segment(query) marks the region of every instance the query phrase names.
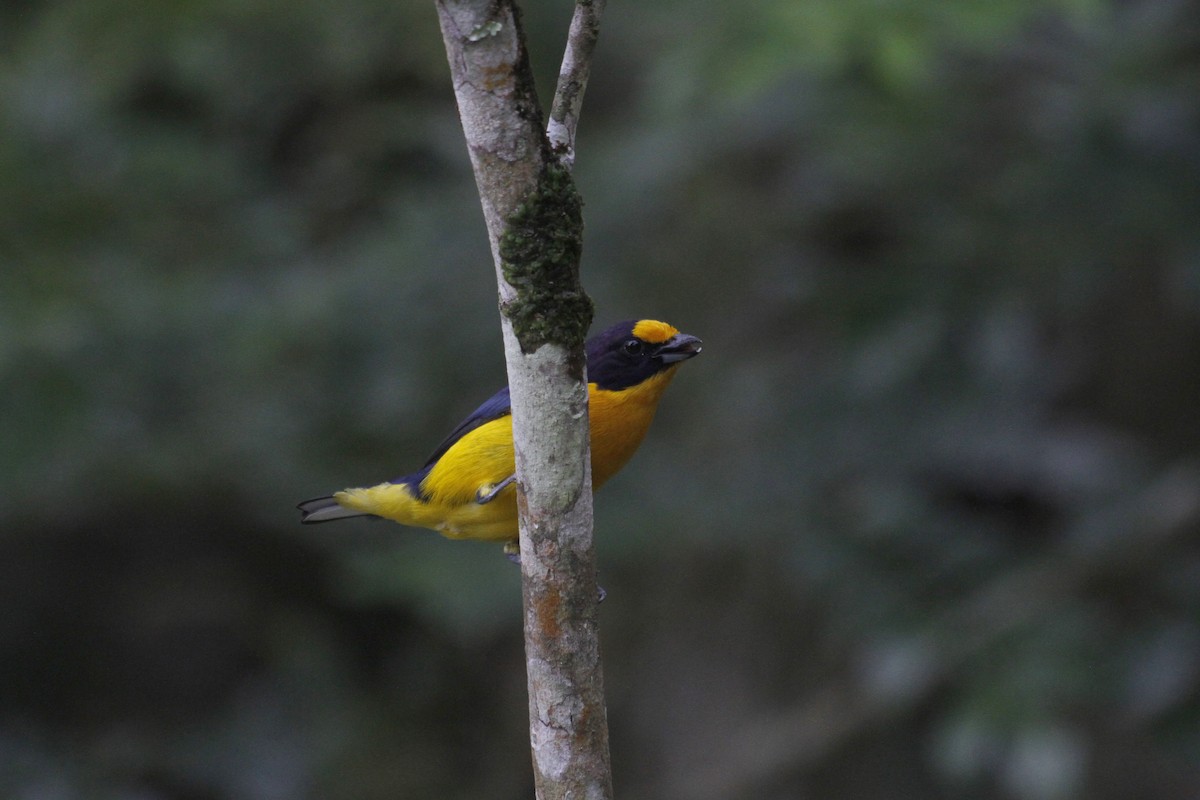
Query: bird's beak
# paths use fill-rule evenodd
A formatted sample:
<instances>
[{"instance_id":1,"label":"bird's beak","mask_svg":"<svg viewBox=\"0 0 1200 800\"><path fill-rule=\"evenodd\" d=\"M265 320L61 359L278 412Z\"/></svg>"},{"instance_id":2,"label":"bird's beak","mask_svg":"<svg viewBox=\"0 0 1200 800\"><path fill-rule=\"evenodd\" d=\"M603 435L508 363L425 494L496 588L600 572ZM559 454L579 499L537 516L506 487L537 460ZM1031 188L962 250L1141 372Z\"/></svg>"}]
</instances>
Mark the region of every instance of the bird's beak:
<instances>
[{"instance_id":1,"label":"bird's beak","mask_svg":"<svg viewBox=\"0 0 1200 800\"><path fill-rule=\"evenodd\" d=\"M683 361L699 354L702 349L702 341L698 338L691 335L680 333L665 342L655 351L654 355L661 359L663 363L671 363Z\"/></svg>"}]
</instances>

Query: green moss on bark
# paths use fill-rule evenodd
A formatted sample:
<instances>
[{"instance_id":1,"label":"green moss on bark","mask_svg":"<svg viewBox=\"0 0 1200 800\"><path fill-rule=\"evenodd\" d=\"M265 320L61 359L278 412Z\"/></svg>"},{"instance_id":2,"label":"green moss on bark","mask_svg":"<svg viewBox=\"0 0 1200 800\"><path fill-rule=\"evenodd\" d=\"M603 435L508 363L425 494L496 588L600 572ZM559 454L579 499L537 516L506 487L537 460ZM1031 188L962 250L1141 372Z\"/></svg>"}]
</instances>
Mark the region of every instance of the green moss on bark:
<instances>
[{"instance_id":1,"label":"green moss on bark","mask_svg":"<svg viewBox=\"0 0 1200 800\"><path fill-rule=\"evenodd\" d=\"M502 311L508 318L524 352L531 353L544 344L555 343L573 351L582 345L592 320L593 304L579 282L579 262L582 249L582 202L569 172L553 162L542 171L536 189L509 218L507 230L499 242L504 279L516 290L516 297L502 306Z\"/></svg>"}]
</instances>

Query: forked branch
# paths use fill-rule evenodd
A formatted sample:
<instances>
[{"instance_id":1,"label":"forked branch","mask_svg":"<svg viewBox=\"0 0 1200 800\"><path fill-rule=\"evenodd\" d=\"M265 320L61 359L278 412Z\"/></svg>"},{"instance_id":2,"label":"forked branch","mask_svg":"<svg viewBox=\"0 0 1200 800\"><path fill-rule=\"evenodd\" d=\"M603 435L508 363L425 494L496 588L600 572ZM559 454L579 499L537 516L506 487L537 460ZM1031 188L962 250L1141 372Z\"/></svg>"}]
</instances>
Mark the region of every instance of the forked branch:
<instances>
[{"instance_id":1,"label":"forked branch","mask_svg":"<svg viewBox=\"0 0 1200 800\"><path fill-rule=\"evenodd\" d=\"M531 747L538 799L609 800L612 796L605 706L599 652L584 344L592 307L578 282L578 263L582 237L580 203L570 176L574 137L603 0L580 0L555 100L554 146L544 129L517 9L513 0L437 0L437 7L464 132L482 204L497 273L512 410L518 499Z\"/></svg>"}]
</instances>

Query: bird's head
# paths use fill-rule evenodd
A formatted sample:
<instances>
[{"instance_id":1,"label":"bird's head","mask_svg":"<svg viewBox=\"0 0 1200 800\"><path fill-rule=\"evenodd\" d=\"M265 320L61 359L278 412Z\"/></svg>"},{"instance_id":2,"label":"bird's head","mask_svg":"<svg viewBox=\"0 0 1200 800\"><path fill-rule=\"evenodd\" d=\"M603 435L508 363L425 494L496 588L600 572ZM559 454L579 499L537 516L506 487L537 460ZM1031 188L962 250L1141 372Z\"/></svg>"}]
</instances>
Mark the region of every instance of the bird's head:
<instances>
[{"instance_id":1,"label":"bird's head","mask_svg":"<svg viewBox=\"0 0 1200 800\"><path fill-rule=\"evenodd\" d=\"M619 323L590 338L586 344L588 380L604 390L616 391L636 385L656 374L674 368L680 362L699 354L702 348L702 341L694 336L682 333L669 324L654 320L631 320Z\"/></svg>"}]
</instances>

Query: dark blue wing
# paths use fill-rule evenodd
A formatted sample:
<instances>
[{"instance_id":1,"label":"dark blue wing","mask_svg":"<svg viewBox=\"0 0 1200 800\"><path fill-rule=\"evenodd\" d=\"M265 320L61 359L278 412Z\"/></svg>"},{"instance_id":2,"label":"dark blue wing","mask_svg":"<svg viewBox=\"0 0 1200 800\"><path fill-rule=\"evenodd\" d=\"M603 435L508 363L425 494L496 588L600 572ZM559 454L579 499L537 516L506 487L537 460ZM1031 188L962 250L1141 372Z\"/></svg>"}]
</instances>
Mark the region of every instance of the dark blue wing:
<instances>
[{"instance_id":1,"label":"dark blue wing","mask_svg":"<svg viewBox=\"0 0 1200 800\"><path fill-rule=\"evenodd\" d=\"M482 404L463 420L436 449L423 466L428 467L435 463L445 452L464 436L471 431L490 421L511 414L510 389L506 386Z\"/></svg>"},{"instance_id":2,"label":"dark blue wing","mask_svg":"<svg viewBox=\"0 0 1200 800\"><path fill-rule=\"evenodd\" d=\"M490 421L509 415L511 411L511 406L509 389L507 385L482 404L456 426L446 438L436 449L418 472L394 479L390 482L409 484L417 494L423 496L421 484L434 464L457 442L471 431Z\"/></svg>"}]
</instances>

